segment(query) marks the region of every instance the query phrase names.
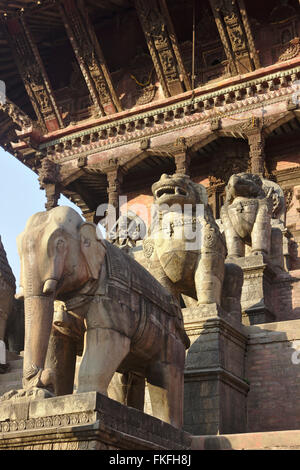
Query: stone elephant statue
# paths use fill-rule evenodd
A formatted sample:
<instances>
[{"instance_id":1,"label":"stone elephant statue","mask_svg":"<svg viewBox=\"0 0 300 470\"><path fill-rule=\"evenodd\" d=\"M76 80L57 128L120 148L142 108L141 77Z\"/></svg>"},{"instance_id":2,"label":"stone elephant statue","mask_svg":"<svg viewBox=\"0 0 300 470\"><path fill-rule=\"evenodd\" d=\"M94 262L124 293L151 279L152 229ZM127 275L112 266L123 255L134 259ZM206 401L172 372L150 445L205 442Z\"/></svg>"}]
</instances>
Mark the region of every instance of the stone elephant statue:
<instances>
[{"instance_id":1,"label":"stone elephant statue","mask_svg":"<svg viewBox=\"0 0 300 470\"><path fill-rule=\"evenodd\" d=\"M185 349L189 347L189 339L185 332L180 308L169 292L163 287L140 265L131 257L107 241L98 239L95 225L84 221L78 213L69 207L60 206L49 211L35 214L28 221L25 230L18 238L18 248L21 260L21 275L20 288L24 297L25 311L25 344L22 394L38 389L45 389L56 394L72 393L74 378L76 347L60 329L66 326L64 308L58 314L62 321L54 321L58 327L53 329L54 300L63 301L79 342L84 338L82 360L79 368L77 393L95 391L107 395L108 387L116 371L126 378L118 384L123 388L129 373L134 377L147 379L153 415L178 427L182 427L183 379ZM142 410L144 387L138 393L127 386L126 398L120 390L124 402Z\"/></svg>"}]
</instances>

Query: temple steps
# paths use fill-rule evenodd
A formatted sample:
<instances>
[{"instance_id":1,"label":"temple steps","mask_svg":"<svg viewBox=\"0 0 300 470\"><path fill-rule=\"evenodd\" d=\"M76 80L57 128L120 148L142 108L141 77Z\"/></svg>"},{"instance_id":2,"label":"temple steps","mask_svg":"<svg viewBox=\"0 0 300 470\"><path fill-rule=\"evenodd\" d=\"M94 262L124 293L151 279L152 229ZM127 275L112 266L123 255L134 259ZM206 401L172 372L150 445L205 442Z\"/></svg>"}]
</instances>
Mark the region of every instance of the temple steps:
<instances>
[{"instance_id":1,"label":"temple steps","mask_svg":"<svg viewBox=\"0 0 300 470\"><path fill-rule=\"evenodd\" d=\"M3 374L0 374L0 396L9 391L14 389L18 389L22 388L23 364L23 358L15 353L7 352L7 361L9 365L9 371Z\"/></svg>"}]
</instances>

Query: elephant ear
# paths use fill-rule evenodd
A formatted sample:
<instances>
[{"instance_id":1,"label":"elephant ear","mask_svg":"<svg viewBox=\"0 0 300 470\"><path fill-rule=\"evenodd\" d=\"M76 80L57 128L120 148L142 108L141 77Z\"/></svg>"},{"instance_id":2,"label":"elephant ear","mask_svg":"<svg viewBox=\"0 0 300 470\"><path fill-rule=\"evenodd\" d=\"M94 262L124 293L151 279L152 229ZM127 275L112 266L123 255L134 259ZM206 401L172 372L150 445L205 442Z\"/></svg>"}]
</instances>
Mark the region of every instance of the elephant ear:
<instances>
[{"instance_id":1,"label":"elephant ear","mask_svg":"<svg viewBox=\"0 0 300 470\"><path fill-rule=\"evenodd\" d=\"M94 279L98 279L100 274L101 267L103 263L106 254L106 250L104 245L101 240L97 239L96 232L96 228L95 224L86 222L82 224L80 228L80 236L81 250L87 263L88 268L92 278Z\"/></svg>"}]
</instances>

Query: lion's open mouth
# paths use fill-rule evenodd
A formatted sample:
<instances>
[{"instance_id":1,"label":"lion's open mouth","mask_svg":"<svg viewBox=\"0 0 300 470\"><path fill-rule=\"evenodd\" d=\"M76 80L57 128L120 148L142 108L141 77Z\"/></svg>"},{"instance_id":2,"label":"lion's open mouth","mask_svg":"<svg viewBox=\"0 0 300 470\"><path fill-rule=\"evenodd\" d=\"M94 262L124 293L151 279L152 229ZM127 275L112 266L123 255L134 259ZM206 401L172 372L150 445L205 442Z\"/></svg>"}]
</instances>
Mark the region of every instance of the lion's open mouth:
<instances>
[{"instance_id":1,"label":"lion's open mouth","mask_svg":"<svg viewBox=\"0 0 300 470\"><path fill-rule=\"evenodd\" d=\"M156 198L159 198L164 195L174 195L179 196L177 195L186 196L187 194L187 192L182 188L178 186L164 186L164 187L157 190L155 194Z\"/></svg>"}]
</instances>

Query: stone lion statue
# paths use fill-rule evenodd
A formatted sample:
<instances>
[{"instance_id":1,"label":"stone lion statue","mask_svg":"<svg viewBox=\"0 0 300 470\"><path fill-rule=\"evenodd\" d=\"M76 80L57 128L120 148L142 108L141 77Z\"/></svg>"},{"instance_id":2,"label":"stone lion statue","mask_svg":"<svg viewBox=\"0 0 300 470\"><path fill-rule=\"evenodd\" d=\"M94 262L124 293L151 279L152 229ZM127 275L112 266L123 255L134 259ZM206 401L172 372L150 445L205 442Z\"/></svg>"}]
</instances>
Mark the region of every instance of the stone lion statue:
<instances>
[{"instance_id":1,"label":"stone lion statue","mask_svg":"<svg viewBox=\"0 0 300 470\"><path fill-rule=\"evenodd\" d=\"M231 176L226 188L226 197L225 202L221 210L221 218L223 225L228 253L228 257L241 257L245 256L245 247L250 247L251 253L255 255L259 254L266 255L270 254L271 244L271 221L274 210L278 208L275 203L278 199L277 194L272 185L264 184L264 180L257 175L249 173L239 173Z\"/></svg>"},{"instance_id":2,"label":"stone lion statue","mask_svg":"<svg viewBox=\"0 0 300 470\"><path fill-rule=\"evenodd\" d=\"M204 186L194 183L187 175L169 175L163 174L158 182L152 185L152 190L154 201L154 211L152 215L152 224L143 243L144 260L143 264L159 282L178 298L182 295L188 306L192 306L196 301L198 305L215 303L220 306L223 298L222 289L224 280L226 251L225 242L208 204L207 194ZM194 301L189 303L189 299Z\"/></svg>"}]
</instances>

